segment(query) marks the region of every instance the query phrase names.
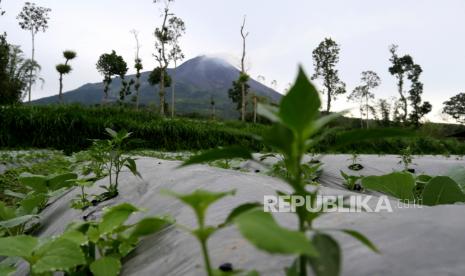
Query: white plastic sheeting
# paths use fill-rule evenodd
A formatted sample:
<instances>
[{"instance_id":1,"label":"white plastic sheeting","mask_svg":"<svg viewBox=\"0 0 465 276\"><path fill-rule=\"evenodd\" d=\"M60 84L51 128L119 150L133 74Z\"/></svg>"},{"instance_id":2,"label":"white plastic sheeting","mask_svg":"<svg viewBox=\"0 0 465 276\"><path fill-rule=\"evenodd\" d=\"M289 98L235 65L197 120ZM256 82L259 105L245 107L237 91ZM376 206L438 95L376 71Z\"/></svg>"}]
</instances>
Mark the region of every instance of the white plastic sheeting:
<instances>
[{"instance_id":1,"label":"white plastic sheeting","mask_svg":"<svg viewBox=\"0 0 465 276\"><path fill-rule=\"evenodd\" d=\"M396 200L392 199L393 213L333 213L324 215L316 220L315 228L342 228L355 229L366 235L383 253L377 255L349 236L334 231L335 237L339 240L343 251L342 275L465 275L465 205L440 206L411 209L397 208ZM187 193L199 188L215 191L237 190L236 196L225 198L211 206L208 212L207 222L213 224L221 223L234 207L242 203L254 201L263 202L263 195L274 195L276 190L286 190L287 186L278 179L255 173L256 169L264 170L251 162L244 162L241 167L252 170L248 173L199 165L176 169L180 162L140 157L137 163L143 179L139 179L124 171L120 179L120 196L116 198L81 212L69 208L70 201L79 191L71 191L60 198L42 212L42 227L38 232L39 237L60 234L68 223L83 217L98 218L103 207L123 202L128 202L147 209L146 213L136 215L133 220L143 216L170 214L178 223L190 226L195 226L195 217L190 209L176 200L159 194L161 188ZM160 233L144 239L136 250L124 259L122 275L152 276L157 275L205 275L199 244L187 233L174 227L169 227ZM265 275L284 275L283 268L291 264L292 258L260 252L243 239L233 226L216 233L208 243L213 265L217 267L224 263L232 263L234 268L250 270L255 269ZM342 186L339 169L350 172L347 168L349 155L328 155L321 158L324 164L320 190L323 194L338 195L352 195ZM452 166L465 164L462 159L424 156L414 159L414 167L419 173L442 174ZM357 172L364 175L383 174L402 167L395 156L379 156L361 155L364 170ZM290 214L275 215L281 224L291 227L296 225L295 217ZM107 179L103 179L89 192L100 193L99 185L106 185ZM28 271L23 265L18 274L23 275Z\"/></svg>"}]
</instances>

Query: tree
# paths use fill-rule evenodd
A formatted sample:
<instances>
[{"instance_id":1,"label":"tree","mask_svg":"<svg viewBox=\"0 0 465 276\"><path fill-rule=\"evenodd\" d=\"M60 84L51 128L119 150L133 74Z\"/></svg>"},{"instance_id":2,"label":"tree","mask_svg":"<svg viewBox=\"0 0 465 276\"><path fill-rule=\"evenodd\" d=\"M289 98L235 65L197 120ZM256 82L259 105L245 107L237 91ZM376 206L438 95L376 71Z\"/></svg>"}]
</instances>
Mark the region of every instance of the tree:
<instances>
[{"instance_id":1,"label":"tree","mask_svg":"<svg viewBox=\"0 0 465 276\"><path fill-rule=\"evenodd\" d=\"M19 47L7 43L6 37L0 35L0 105L9 104L14 104L19 103L25 94L30 78L30 69L32 66L33 72L40 72L40 66L36 63L29 59L25 59L23 53ZM41 80L37 74L32 75L33 84L39 80Z\"/></svg>"},{"instance_id":2,"label":"tree","mask_svg":"<svg viewBox=\"0 0 465 276\"><path fill-rule=\"evenodd\" d=\"M72 67L68 64L70 60L73 60L76 56L76 52L68 50L63 52L63 56L65 59L65 63L63 64L58 64L56 67L57 72L58 70L59 76L59 99L60 103L63 103L63 98L62 94L63 90L63 75L68 74L72 71Z\"/></svg>"},{"instance_id":3,"label":"tree","mask_svg":"<svg viewBox=\"0 0 465 276\"><path fill-rule=\"evenodd\" d=\"M229 98L234 102L232 103L236 103L237 105L236 109L241 112L241 119L245 120L245 115L246 111L247 101L244 95L248 95L250 87L248 83L249 77L248 75L241 72L240 72L239 76L237 80L233 82L232 88L229 89L228 94Z\"/></svg>"},{"instance_id":4,"label":"tree","mask_svg":"<svg viewBox=\"0 0 465 276\"><path fill-rule=\"evenodd\" d=\"M156 39L155 46L156 53L153 55L158 63L160 71L159 86L160 108L160 113L163 117L165 114L165 75L167 75L167 69L170 63L173 59L172 51L173 45L177 45L177 43L172 43L177 33L182 33L181 28L185 28L184 24L180 18L175 17L173 13L170 13L170 3L175 1L173 0L163 0L164 8L162 14L162 18L163 18L161 26L156 28L154 34ZM156 3L163 2L160 0L155 0L152 2Z\"/></svg>"},{"instance_id":5,"label":"tree","mask_svg":"<svg viewBox=\"0 0 465 276\"><path fill-rule=\"evenodd\" d=\"M241 73L239 78L239 82L241 89L241 119L244 123L245 119L246 109L246 98L248 93L248 89L249 85L248 86L247 82L249 79L248 75L247 75L245 67L246 47L246 38L248 37L249 33L250 32L245 32L246 16L244 16L243 23L240 29L240 33L242 38L242 47L241 68Z\"/></svg>"},{"instance_id":6,"label":"tree","mask_svg":"<svg viewBox=\"0 0 465 276\"><path fill-rule=\"evenodd\" d=\"M360 118L362 129L363 127L363 115L367 116L366 117L366 128L368 128L368 118L371 106L369 100L374 99L374 95L371 90L379 86L381 82L380 77L375 72L371 71L363 71L361 79L361 84L355 88L348 98L350 100L359 101L360 105Z\"/></svg>"},{"instance_id":7,"label":"tree","mask_svg":"<svg viewBox=\"0 0 465 276\"><path fill-rule=\"evenodd\" d=\"M165 87L170 87L172 82L171 77L167 74L162 74L162 70L163 71L160 67L156 67L152 72L150 72L148 79L149 84L152 86L160 85L162 76L163 76L164 80L163 81ZM167 106L165 102L164 104L163 109L163 115L166 115L167 111L165 108Z\"/></svg>"},{"instance_id":8,"label":"tree","mask_svg":"<svg viewBox=\"0 0 465 276\"><path fill-rule=\"evenodd\" d=\"M136 106L137 111L139 108L139 101L140 85L141 71L143 68L142 61L139 56L139 52L141 47L139 42L138 33L136 30L132 30L131 32L134 36L136 42L136 46L135 63L134 67L136 70L136 78L134 86L136 94L135 96Z\"/></svg>"},{"instance_id":9,"label":"tree","mask_svg":"<svg viewBox=\"0 0 465 276\"><path fill-rule=\"evenodd\" d=\"M172 17L169 21L169 30L171 39L170 43L171 45L171 49L169 55L174 64L174 69L172 75L172 79L171 86L172 90L171 105L171 116L173 119L175 112L175 86L177 63L178 61L182 61L184 59L184 55L181 49L179 44L179 40L185 32L185 24L180 18L176 17Z\"/></svg>"},{"instance_id":10,"label":"tree","mask_svg":"<svg viewBox=\"0 0 465 276\"><path fill-rule=\"evenodd\" d=\"M330 38L325 38L313 52L313 57L315 72L311 79L314 79L322 78L324 88L323 93L326 93L327 97L327 105L326 112L330 112L332 99L336 99L338 95L346 93L345 83L340 80L336 66L339 61L339 56L340 48L337 43Z\"/></svg>"},{"instance_id":11,"label":"tree","mask_svg":"<svg viewBox=\"0 0 465 276\"><path fill-rule=\"evenodd\" d=\"M391 45L389 49L391 56L390 61L392 65L389 69L390 74L396 77L397 80L398 92L400 96L400 107L402 110L402 114L398 114L401 121L406 122L408 114L408 107L407 98L405 95L404 86L404 82L406 78L411 70L414 63L412 58L410 55L406 55L399 57L397 53L398 45Z\"/></svg>"},{"instance_id":12,"label":"tree","mask_svg":"<svg viewBox=\"0 0 465 276\"><path fill-rule=\"evenodd\" d=\"M409 120L415 127L419 127L419 122L422 117L432 111L432 105L426 101L422 103L423 84L419 80L420 74L422 73L422 69L420 65L414 64L411 68L408 77L412 84L410 89L408 98L410 102L413 109L409 116Z\"/></svg>"},{"instance_id":13,"label":"tree","mask_svg":"<svg viewBox=\"0 0 465 276\"><path fill-rule=\"evenodd\" d=\"M22 10L17 17L20 27L24 30L31 32L32 46L31 63L34 64L35 62L35 37L37 33L41 31L44 32L47 30L49 17L48 15L51 9L43 7L38 6L34 3L26 2ZM35 66L31 66L29 74L28 101L31 102L31 95L32 87L34 83L33 77L38 72L33 72Z\"/></svg>"},{"instance_id":14,"label":"tree","mask_svg":"<svg viewBox=\"0 0 465 276\"><path fill-rule=\"evenodd\" d=\"M381 124L384 126L389 126L390 122L390 112L391 106L386 99L379 99L376 106L380 115Z\"/></svg>"},{"instance_id":15,"label":"tree","mask_svg":"<svg viewBox=\"0 0 465 276\"><path fill-rule=\"evenodd\" d=\"M444 102L443 113L444 113L450 116L455 119L458 123L465 124L465 93L460 93L452 97L447 101Z\"/></svg>"},{"instance_id":16,"label":"tree","mask_svg":"<svg viewBox=\"0 0 465 276\"><path fill-rule=\"evenodd\" d=\"M124 78L128 70L127 65L122 56L117 55L113 49L111 54L106 53L101 55L96 65L97 70L103 75L104 79L103 78L104 88L104 100L107 101L109 93L109 86L112 81L112 77L116 75L121 77L122 83L122 89L126 89L127 85Z\"/></svg>"},{"instance_id":17,"label":"tree","mask_svg":"<svg viewBox=\"0 0 465 276\"><path fill-rule=\"evenodd\" d=\"M423 85L419 80L422 70L421 66L415 63L410 55L406 55L399 57L397 53L398 45L391 45L390 48L391 56L390 60L392 65L389 69L390 73L397 78L398 92L400 96L400 101L399 106L402 110L402 114L398 111L396 112L399 120L405 123L408 121L417 127L421 118L432 110L432 105L428 102L422 102L421 96L423 92ZM405 94L404 87L406 78L412 83L407 97ZM410 101L410 105L413 107L413 111L409 115L408 110L408 101Z\"/></svg>"}]
</instances>

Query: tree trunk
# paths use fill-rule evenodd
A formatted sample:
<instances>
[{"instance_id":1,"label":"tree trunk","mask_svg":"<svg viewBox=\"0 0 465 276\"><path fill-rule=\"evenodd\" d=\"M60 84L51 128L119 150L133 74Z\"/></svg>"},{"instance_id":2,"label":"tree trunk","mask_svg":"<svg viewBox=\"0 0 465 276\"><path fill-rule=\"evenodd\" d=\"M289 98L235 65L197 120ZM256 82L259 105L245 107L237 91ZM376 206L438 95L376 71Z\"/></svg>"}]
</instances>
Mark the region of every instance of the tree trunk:
<instances>
[{"instance_id":1,"label":"tree trunk","mask_svg":"<svg viewBox=\"0 0 465 276\"><path fill-rule=\"evenodd\" d=\"M407 121L407 115L408 111L407 100L405 97L403 93L403 76L400 75L399 78L399 92L401 99L402 103L403 107L402 105L403 112L402 119L404 123Z\"/></svg>"},{"instance_id":2,"label":"tree trunk","mask_svg":"<svg viewBox=\"0 0 465 276\"><path fill-rule=\"evenodd\" d=\"M32 30L31 28L32 44L31 65L29 78L28 97L28 101L30 104L31 100L31 96L33 81L34 60L35 58L35 36L33 28Z\"/></svg>"},{"instance_id":3,"label":"tree trunk","mask_svg":"<svg viewBox=\"0 0 465 276\"><path fill-rule=\"evenodd\" d=\"M331 94L330 89L327 88L327 105L326 112L329 114L331 106Z\"/></svg>"},{"instance_id":4,"label":"tree trunk","mask_svg":"<svg viewBox=\"0 0 465 276\"><path fill-rule=\"evenodd\" d=\"M140 72L141 71L137 70L137 74L135 86L136 88L136 110L139 110L139 98L140 82Z\"/></svg>"},{"instance_id":5,"label":"tree trunk","mask_svg":"<svg viewBox=\"0 0 465 276\"><path fill-rule=\"evenodd\" d=\"M159 88L160 104L160 114L163 118L165 115L165 109L164 111L165 103L165 68L162 68L161 72L161 76Z\"/></svg>"},{"instance_id":6,"label":"tree trunk","mask_svg":"<svg viewBox=\"0 0 465 276\"><path fill-rule=\"evenodd\" d=\"M243 82L241 85L241 94L242 98L241 107L241 119L244 123L245 119L246 107L245 109L246 103L245 105L246 101L245 85Z\"/></svg>"},{"instance_id":7,"label":"tree trunk","mask_svg":"<svg viewBox=\"0 0 465 276\"><path fill-rule=\"evenodd\" d=\"M174 118L175 110L175 79L176 81L175 74L177 66L177 63L175 59L174 63L175 67L174 67L172 80L171 84L172 86L171 109L171 118Z\"/></svg>"},{"instance_id":8,"label":"tree trunk","mask_svg":"<svg viewBox=\"0 0 465 276\"><path fill-rule=\"evenodd\" d=\"M360 102L360 120L362 130L364 128L363 119L363 100L361 97Z\"/></svg>"},{"instance_id":9,"label":"tree trunk","mask_svg":"<svg viewBox=\"0 0 465 276\"><path fill-rule=\"evenodd\" d=\"M368 130L369 126L369 103L368 94L367 92L366 99L366 127Z\"/></svg>"},{"instance_id":10,"label":"tree trunk","mask_svg":"<svg viewBox=\"0 0 465 276\"><path fill-rule=\"evenodd\" d=\"M63 104L63 97L62 93L63 89L63 74L60 74L59 83L59 98L60 104Z\"/></svg>"},{"instance_id":11,"label":"tree trunk","mask_svg":"<svg viewBox=\"0 0 465 276\"><path fill-rule=\"evenodd\" d=\"M243 41L243 45L241 63L241 74L245 76L245 67L246 47L246 38L248 35L248 33L244 33L244 30L246 21L246 17L244 17L243 23L240 30L242 39ZM244 123L245 119L246 107L246 90L245 83L241 83L241 97L242 95L241 104L241 119Z\"/></svg>"}]
</instances>

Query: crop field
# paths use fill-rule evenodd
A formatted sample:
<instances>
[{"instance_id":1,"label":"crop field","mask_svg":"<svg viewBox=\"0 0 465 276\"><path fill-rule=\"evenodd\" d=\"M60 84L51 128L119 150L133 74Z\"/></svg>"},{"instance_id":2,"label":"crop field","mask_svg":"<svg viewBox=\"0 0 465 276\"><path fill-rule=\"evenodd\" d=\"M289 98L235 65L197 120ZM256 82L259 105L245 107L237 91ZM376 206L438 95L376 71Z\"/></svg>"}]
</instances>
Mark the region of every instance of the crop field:
<instances>
[{"instance_id":1,"label":"crop field","mask_svg":"<svg viewBox=\"0 0 465 276\"><path fill-rule=\"evenodd\" d=\"M463 90L463 48L464 4L459 1L303 1L238 1L215 0L181 1L172 0L26 1L0 0L0 276L393 276L464 276L465 270L465 94Z\"/></svg>"},{"instance_id":2,"label":"crop field","mask_svg":"<svg viewBox=\"0 0 465 276\"><path fill-rule=\"evenodd\" d=\"M120 108L48 107L5 107L1 115L3 130L0 141L5 149L0 153L0 255L8 257L1 264L1 271L39 274L60 271L70 275L79 274L109 275L128 274L147 274L157 268L163 276L177 270L181 273L188 273L199 259L188 255L201 253L206 275L222 275L228 271L244 271L245 275L279 275L283 269L292 275L306 275L311 270L318 275L337 275L346 271L350 274L372 274L376 267L368 265L362 269L342 261L345 253L352 259L353 253L344 251L345 246L367 247L369 259L383 257L387 241L372 236L377 227L369 226L366 216L355 220L361 223L354 228L337 224L326 230L317 226L331 215L327 202L318 208L318 197L330 194L335 197L374 196L390 210L392 218L380 224L395 224L403 212L398 203L416 206L461 206L465 201L465 172L461 141L422 137L422 131L405 128L345 128L337 126L342 114L319 115L319 96L302 71L294 87L282 100L279 108L263 106L262 115L268 117L270 124L260 125L187 119L165 119L146 111L136 112ZM243 246L236 247L220 259L211 252L218 243L216 236L231 240L230 226L235 226L239 235L255 249L251 251ZM172 239L185 240L174 231L177 226L197 240L198 247L182 243L171 251L169 243L148 237L170 235ZM263 263L263 257L253 257L254 250L295 258L274 258L274 265ZM180 253L190 260L183 265L175 261L161 268L155 264ZM379 211L379 201L353 209L368 214ZM282 215L284 203L278 201L285 197L295 219ZM244 254L254 260L253 268L236 257ZM162 248L166 254L151 255L149 245ZM308 208L293 197L310 199L313 208ZM273 198L274 188L279 196L274 196L275 206L259 197ZM446 150L451 153L446 156L422 155L418 153L434 154ZM144 210L151 210L146 216L134 215L138 220L129 217ZM195 166L196 170L189 169L191 165L205 163L211 168ZM363 155L376 150L392 154ZM189 210L193 212L187 217L176 210ZM214 224L208 219L211 208L214 215ZM27 134L34 136L32 140L21 138ZM418 211L419 218L430 217ZM42 147L48 150L21 149ZM339 155L330 152L345 152L351 154ZM143 266L134 266L139 261L145 262ZM341 238L338 232L353 239ZM285 263L291 266L285 268L278 266ZM101 216L94 216L94 212L103 212ZM221 212L214 211L221 204ZM274 217L270 210L279 212ZM14 265L17 258L24 260Z\"/></svg>"}]
</instances>

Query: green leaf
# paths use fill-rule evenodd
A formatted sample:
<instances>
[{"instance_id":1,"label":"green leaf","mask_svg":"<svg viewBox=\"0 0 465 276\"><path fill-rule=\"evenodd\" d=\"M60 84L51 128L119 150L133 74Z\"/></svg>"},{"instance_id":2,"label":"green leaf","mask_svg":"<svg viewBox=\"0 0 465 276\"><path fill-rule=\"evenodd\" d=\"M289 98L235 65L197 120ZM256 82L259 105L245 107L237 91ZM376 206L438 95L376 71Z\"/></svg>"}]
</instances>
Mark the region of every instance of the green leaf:
<instances>
[{"instance_id":1,"label":"green leaf","mask_svg":"<svg viewBox=\"0 0 465 276\"><path fill-rule=\"evenodd\" d=\"M293 148L292 147L295 140L295 136L293 132L288 128L280 124L275 124L267 131L265 133L262 138L265 144L271 147L281 153L287 156L292 156L293 152Z\"/></svg>"},{"instance_id":2,"label":"green leaf","mask_svg":"<svg viewBox=\"0 0 465 276\"><path fill-rule=\"evenodd\" d=\"M12 266L0 264L0 275L3 276L9 276L14 275L14 273L16 270L16 268Z\"/></svg>"},{"instance_id":3,"label":"green leaf","mask_svg":"<svg viewBox=\"0 0 465 276\"><path fill-rule=\"evenodd\" d=\"M22 173L18 178L18 179L21 183L22 184L31 188L37 192L44 193L48 192L47 183L47 179L45 176L39 175L35 175L28 173Z\"/></svg>"},{"instance_id":4,"label":"green leaf","mask_svg":"<svg viewBox=\"0 0 465 276\"><path fill-rule=\"evenodd\" d=\"M224 226L229 224L232 223L235 218L244 213L253 209L263 207L263 205L259 203L245 203L233 209L228 216L225 221L221 226Z\"/></svg>"},{"instance_id":5,"label":"green leaf","mask_svg":"<svg viewBox=\"0 0 465 276\"><path fill-rule=\"evenodd\" d=\"M450 170L444 175L449 177L452 179L461 187L464 192L465 190L465 167L461 166L457 166L450 169Z\"/></svg>"},{"instance_id":6,"label":"green leaf","mask_svg":"<svg viewBox=\"0 0 465 276\"><path fill-rule=\"evenodd\" d=\"M319 254L317 257L311 257L309 260L311 266L316 276L336 276L340 274L341 266L341 251L337 241L330 236L322 233L316 233L312 240L314 245L317 249Z\"/></svg>"},{"instance_id":7,"label":"green leaf","mask_svg":"<svg viewBox=\"0 0 465 276\"><path fill-rule=\"evenodd\" d=\"M235 194L235 191L221 192L212 192L200 189L199 189L190 194L181 194L166 190L162 190L160 193L174 197L178 199L184 203L190 206L195 212L199 219L203 222L205 217L205 213L209 206L220 199L226 196Z\"/></svg>"},{"instance_id":8,"label":"green leaf","mask_svg":"<svg viewBox=\"0 0 465 276\"><path fill-rule=\"evenodd\" d=\"M0 201L0 220L8 220L16 217L15 209L11 208L7 206L6 206L4 202Z\"/></svg>"},{"instance_id":9,"label":"green leaf","mask_svg":"<svg viewBox=\"0 0 465 276\"><path fill-rule=\"evenodd\" d=\"M119 134L115 131L109 128L105 128L105 131L113 138L117 137L118 135Z\"/></svg>"},{"instance_id":10,"label":"green leaf","mask_svg":"<svg viewBox=\"0 0 465 276\"><path fill-rule=\"evenodd\" d=\"M8 220L0 221L0 227L8 229L9 228L17 227L18 226L26 223L32 220L33 219L40 217L36 215L26 215L17 217Z\"/></svg>"},{"instance_id":11,"label":"green leaf","mask_svg":"<svg viewBox=\"0 0 465 276\"><path fill-rule=\"evenodd\" d=\"M219 230L219 228L214 227L210 226L206 226L206 227L193 230L193 231L190 232L201 241L207 241L209 237Z\"/></svg>"},{"instance_id":12,"label":"green leaf","mask_svg":"<svg viewBox=\"0 0 465 276\"><path fill-rule=\"evenodd\" d=\"M5 195L17 198L22 199L26 196L25 194L16 192L10 190L6 190L3 192L4 194Z\"/></svg>"},{"instance_id":13,"label":"green leaf","mask_svg":"<svg viewBox=\"0 0 465 276\"><path fill-rule=\"evenodd\" d=\"M137 171L137 166L135 160L136 159L131 158L127 158L126 161L127 163L125 165L131 172L132 173L137 176L141 178L142 178L141 174Z\"/></svg>"},{"instance_id":14,"label":"green leaf","mask_svg":"<svg viewBox=\"0 0 465 276\"><path fill-rule=\"evenodd\" d=\"M423 191L422 196L422 203L425 205L431 206L443 204L453 204L457 202L465 202L465 196L462 190L458 184L454 180L449 177L445 176L436 176L429 181L426 185Z\"/></svg>"},{"instance_id":15,"label":"green leaf","mask_svg":"<svg viewBox=\"0 0 465 276\"><path fill-rule=\"evenodd\" d=\"M316 120L313 125L312 128L312 132L315 133L319 131L320 129L324 127L331 122L347 113L349 111L343 111L341 112L334 113L327 115L323 116Z\"/></svg>"},{"instance_id":16,"label":"green leaf","mask_svg":"<svg viewBox=\"0 0 465 276\"><path fill-rule=\"evenodd\" d=\"M364 188L386 193L390 195L405 201L405 200L414 201L414 195L413 190L415 186L415 178L412 174L405 172L395 172L393 173L381 176L370 176L362 178L361 183Z\"/></svg>"},{"instance_id":17,"label":"green leaf","mask_svg":"<svg viewBox=\"0 0 465 276\"><path fill-rule=\"evenodd\" d=\"M257 109L257 113L262 116L268 119L273 122L278 122L280 121L279 114L279 109L276 107L270 105L259 103L258 102Z\"/></svg>"},{"instance_id":18,"label":"green leaf","mask_svg":"<svg viewBox=\"0 0 465 276\"><path fill-rule=\"evenodd\" d=\"M387 128L383 128L381 129L360 129L356 130L346 131L336 136L336 142L333 147L335 148L349 144L356 143L366 140L370 140L390 138L399 137L411 137L416 136L414 132L403 129Z\"/></svg>"},{"instance_id":19,"label":"green leaf","mask_svg":"<svg viewBox=\"0 0 465 276\"><path fill-rule=\"evenodd\" d=\"M54 191L64 187L70 187L72 184L69 180L77 179L77 174L73 173L66 173L58 175L54 175L48 178L48 183L47 183L50 190Z\"/></svg>"},{"instance_id":20,"label":"green leaf","mask_svg":"<svg viewBox=\"0 0 465 276\"><path fill-rule=\"evenodd\" d=\"M186 166L196 164L214 161L224 159L232 159L236 158L249 159L253 159L252 155L249 150L243 147L239 146L231 146L231 147L209 150L205 152L198 155L193 156L183 163L182 166Z\"/></svg>"},{"instance_id":21,"label":"green leaf","mask_svg":"<svg viewBox=\"0 0 465 276\"><path fill-rule=\"evenodd\" d=\"M60 238L69 240L79 245L83 245L87 243L88 242L87 238L83 233L76 230L71 230L64 232L60 237Z\"/></svg>"},{"instance_id":22,"label":"green leaf","mask_svg":"<svg viewBox=\"0 0 465 276\"><path fill-rule=\"evenodd\" d=\"M47 200L48 199L47 195L46 195L42 193L37 193L31 192L33 193L28 194L24 199L20 201L20 204L25 212L28 214L37 213L42 204L44 204Z\"/></svg>"},{"instance_id":23,"label":"green leaf","mask_svg":"<svg viewBox=\"0 0 465 276\"><path fill-rule=\"evenodd\" d=\"M298 267L299 262L299 258L297 258L290 267L286 267L285 270L286 276L299 276L299 265Z\"/></svg>"},{"instance_id":24,"label":"green leaf","mask_svg":"<svg viewBox=\"0 0 465 276\"><path fill-rule=\"evenodd\" d=\"M159 231L166 227L168 225L172 223L173 222L165 218L155 217L149 217L141 220L137 223L131 231L129 235L131 239L138 239L141 237L145 236L150 235Z\"/></svg>"},{"instance_id":25,"label":"green leaf","mask_svg":"<svg viewBox=\"0 0 465 276\"><path fill-rule=\"evenodd\" d=\"M129 216L135 212L140 211L138 208L128 203L125 203L106 209L101 222L98 227L100 234L104 234L109 233L123 224L129 217Z\"/></svg>"},{"instance_id":26,"label":"green leaf","mask_svg":"<svg viewBox=\"0 0 465 276\"><path fill-rule=\"evenodd\" d=\"M124 241L119 245L118 250L121 256L124 257L130 253L134 249L136 245L133 243L129 241Z\"/></svg>"},{"instance_id":27,"label":"green leaf","mask_svg":"<svg viewBox=\"0 0 465 276\"><path fill-rule=\"evenodd\" d=\"M241 234L254 245L258 248L273 254L287 254L292 255L297 254L301 254L309 256L317 256L318 254L311 242L306 238L305 234L297 231L289 230L278 225L270 213L266 213L261 210L255 209L244 213L237 217L235 221Z\"/></svg>"},{"instance_id":28,"label":"green leaf","mask_svg":"<svg viewBox=\"0 0 465 276\"><path fill-rule=\"evenodd\" d=\"M0 265L0 275L3 276L11 276L15 274L16 270L17 269L12 266L6 265Z\"/></svg>"},{"instance_id":29,"label":"green leaf","mask_svg":"<svg viewBox=\"0 0 465 276\"><path fill-rule=\"evenodd\" d=\"M299 73L294 85L290 89L287 95L282 98L280 105L279 115L283 124L287 126L301 136L305 140L308 135L313 122L319 114L319 109L321 102L317 90L308 79L302 68L299 68Z\"/></svg>"},{"instance_id":30,"label":"green leaf","mask_svg":"<svg viewBox=\"0 0 465 276\"><path fill-rule=\"evenodd\" d=\"M341 231L351 236L356 239L376 253L380 253L380 252L376 246L367 238L364 235L357 231L348 229L342 229Z\"/></svg>"},{"instance_id":31,"label":"green leaf","mask_svg":"<svg viewBox=\"0 0 465 276\"><path fill-rule=\"evenodd\" d=\"M111 257L102 257L94 262L90 265L90 269L94 276L115 276L119 275L121 268L121 262L117 258Z\"/></svg>"},{"instance_id":32,"label":"green leaf","mask_svg":"<svg viewBox=\"0 0 465 276\"><path fill-rule=\"evenodd\" d=\"M425 183L429 182L432 178L431 176L427 175L419 175L416 177L416 181L418 182Z\"/></svg>"},{"instance_id":33,"label":"green leaf","mask_svg":"<svg viewBox=\"0 0 465 276\"><path fill-rule=\"evenodd\" d=\"M66 271L79 265L82 265L86 263L84 255L79 245L74 242L67 239L58 238L45 243L34 253L34 257L37 261L32 266L32 271L35 273L41 273L57 271Z\"/></svg>"},{"instance_id":34,"label":"green leaf","mask_svg":"<svg viewBox=\"0 0 465 276\"><path fill-rule=\"evenodd\" d=\"M19 257L28 258L31 256L34 249L38 243L38 239L30 236L22 235L17 236L0 238L0 256L11 257Z\"/></svg>"}]
</instances>

